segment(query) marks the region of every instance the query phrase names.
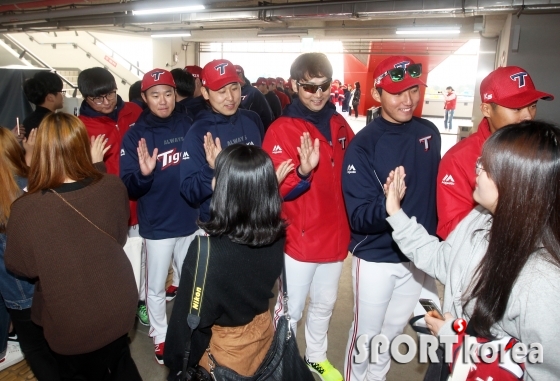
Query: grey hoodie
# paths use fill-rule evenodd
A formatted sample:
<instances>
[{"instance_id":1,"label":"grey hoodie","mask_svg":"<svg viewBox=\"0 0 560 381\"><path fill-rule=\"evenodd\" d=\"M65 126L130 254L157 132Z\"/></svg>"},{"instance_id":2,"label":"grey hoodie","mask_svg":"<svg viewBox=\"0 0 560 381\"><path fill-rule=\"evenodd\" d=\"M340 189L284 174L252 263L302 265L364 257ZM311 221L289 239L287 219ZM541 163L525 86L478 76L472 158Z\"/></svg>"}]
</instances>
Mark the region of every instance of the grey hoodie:
<instances>
[{"instance_id":1,"label":"grey hoodie","mask_svg":"<svg viewBox=\"0 0 560 381\"><path fill-rule=\"evenodd\" d=\"M479 205L468 214L449 236L446 241L440 242L437 237L429 235L422 225L418 224L415 217L410 218L401 210L386 219L394 230L393 238L403 253L420 269L437 279L445 285L443 312L449 312L455 317L462 317L468 321L474 310L474 299L463 308L462 296L467 293L476 269L488 246L487 236L491 225L491 214ZM549 253L541 250L533 255L525 265L514 284L503 318L492 327L492 333L498 338L508 335L517 339L528 346L532 343L542 343L544 364L526 363L525 380L560 380L560 347L556 341L556 335L560 335L560 269L546 260ZM450 321L440 329L439 335L453 335Z\"/></svg>"}]
</instances>

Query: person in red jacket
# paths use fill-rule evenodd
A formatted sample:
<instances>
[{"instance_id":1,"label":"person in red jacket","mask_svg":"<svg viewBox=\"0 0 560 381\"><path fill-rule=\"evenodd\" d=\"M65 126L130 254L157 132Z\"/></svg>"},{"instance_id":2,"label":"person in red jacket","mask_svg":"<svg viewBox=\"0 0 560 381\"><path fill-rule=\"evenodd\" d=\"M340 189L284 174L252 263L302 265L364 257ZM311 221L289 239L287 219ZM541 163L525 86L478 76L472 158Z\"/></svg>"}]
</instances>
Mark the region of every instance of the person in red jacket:
<instances>
[{"instance_id":1,"label":"person in red jacket","mask_svg":"<svg viewBox=\"0 0 560 381\"><path fill-rule=\"evenodd\" d=\"M277 85L276 80L275 78L268 78L267 81L268 89L278 96L279 99L281 104L282 110L284 110L291 102L290 98L285 94L277 89Z\"/></svg>"},{"instance_id":2,"label":"person in red jacket","mask_svg":"<svg viewBox=\"0 0 560 381\"><path fill-rule=\"evenodd\" d=\"M476 132L451 148L443 157L438 170L437 181L437 210L438 218L437 235L442 239L446 239L461 220L477 205L473 198L473 194L476 184L476 175L474 170L477 159L481 156L483 144L491 134L507 125L534 119L536 114L538 99L553 100L553 95L536 90L533 81L525 69L515 66L497 68L483 79L480 86L480 92L482 103L480 107L484 117L480 123Z\"/></svg>"},{"instance_id":3,"label":"person in red jacket","mask_svg":"<svg viewBox=\"0 0 560 381\"><path fill-rule=\"evenodd\" d=\"M451 130L452 128L452 121L454 113L456 106L457 97L452 87L450 86L446 87L447 94L444 95L444 101L445 99L444 108L445 112L444 117L444 128Z\"/></svg>"},{"instance_id":4,"label":"person in red jacket","mask_svg":"<svg viewBox=\"0 0 560 381\"><path fill-rule=\"evenodd\" d=\"M341 178L343 157L354 134L344 117L336 112L334 105L330 101L330 86L332 79L332 66L323 53L304 53L293 62L290 72L293 89L298 95L275 122L268 128L263 144L263 149L270 154L274 164L278 167L287 160L291 160L295 167L280 185L280 191L283 198L283 216L287 223L287 236L285 248L285 265L289 298L288 305L292 327L296 333L297 323L301 318L308 293L310 298L305 328L306 348L305 359L311 370L320 375L323 380L342 381L342 375L331 364L327 358L327 333L332 312L337 297L338 285L343 263L348 253L348 245L350 241L350 232L342 195ZM282 293L280 291L274 314L275 322L282 314Z\"/></svg>"},{"instance_id":5,"label":"person in red jacket","mask_svg":"<svg viewBox=\"0 0 560 381\"><path fill-rule=\"evenodd\" d=\"M79 118L84 124L90 137L95 137L99 135L104 135L109 149L105 154L103 160L106 166L107 173L119 176L119 163L121 152L121 142L124 135L135 123L142 111L141 107L131 102L125 102L117 93L117 87L114 77L108 70L98 67L83 70L78 77L78 87L84 99L80 107ZM142 240L139 234L135 200L130 200L129 237L125 246L125 251L133 264L133 268L138 267L134 265L141 256ZM148 314L144 302L145 296L143 284L144 262L141 258L141 268L137 277L140 288L139 296L140 300L137 315L141 323L149 326Z\"/></svg>"}]
</instances>

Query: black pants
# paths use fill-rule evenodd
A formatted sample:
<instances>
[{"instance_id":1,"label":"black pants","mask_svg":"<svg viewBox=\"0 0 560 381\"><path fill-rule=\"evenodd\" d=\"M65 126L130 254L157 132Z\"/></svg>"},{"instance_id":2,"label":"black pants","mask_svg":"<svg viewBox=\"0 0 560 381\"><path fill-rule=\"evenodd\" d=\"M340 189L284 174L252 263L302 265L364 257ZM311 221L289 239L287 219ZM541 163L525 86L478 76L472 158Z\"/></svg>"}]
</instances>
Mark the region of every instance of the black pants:
<instances>
[{"instance_id":1,"label":"black pants","mask_svg":"<svg viewBox=\"0 0 560 381\"><path fill-rule=\"evenodd\" d=\"M76 355L66 355L54 354L58 362L62 381L141 381L142 379L132 358L129 347L127 334L95 351L88 353Z\"/></svg>"},{"instance_id":2,"label":"black pants","mask_svg":"<svg viewBox=\"0 0 560 381\"><path fill-rule=\"evenodd\" d=\"M352 107L355 113L355 116L357 119L358 115L358 108L359 104L355 104L355 106L353 103Z\"/></svg>"},{"instance_id":3,"label":"black pants","mask_svg":"<svg viewBox=\"0 0 560 381\"><path fill-rule=\"evenodd\" d=\"M41 381L60 381L60 376L57 362L54 355L45 339L42 327L36 324L31 321L31 308L22 310L8 309L13 325L17 333L21 349L33 372L36 378Z\"/></svg>"}]
</instances>

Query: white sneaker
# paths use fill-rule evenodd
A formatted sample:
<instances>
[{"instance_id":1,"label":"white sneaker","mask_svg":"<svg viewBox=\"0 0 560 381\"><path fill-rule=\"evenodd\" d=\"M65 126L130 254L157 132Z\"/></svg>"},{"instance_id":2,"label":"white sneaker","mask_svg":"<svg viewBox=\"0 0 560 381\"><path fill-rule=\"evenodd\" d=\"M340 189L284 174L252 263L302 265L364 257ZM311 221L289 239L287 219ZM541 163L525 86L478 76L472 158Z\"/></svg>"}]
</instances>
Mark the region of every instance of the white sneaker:
<instances>
[{"instance_id":1,"label":"white sneaker","mask_svg":"<svg viewBox=\"0 0 560 381\"><path fill-rule=\"evenodd\" d=\"M8 341L6 354L3 359L0 360L0 371L6 369L11 366L20 362L24 359L24 357L19 344L20 343Z\"/></svg>"}]
</instances>

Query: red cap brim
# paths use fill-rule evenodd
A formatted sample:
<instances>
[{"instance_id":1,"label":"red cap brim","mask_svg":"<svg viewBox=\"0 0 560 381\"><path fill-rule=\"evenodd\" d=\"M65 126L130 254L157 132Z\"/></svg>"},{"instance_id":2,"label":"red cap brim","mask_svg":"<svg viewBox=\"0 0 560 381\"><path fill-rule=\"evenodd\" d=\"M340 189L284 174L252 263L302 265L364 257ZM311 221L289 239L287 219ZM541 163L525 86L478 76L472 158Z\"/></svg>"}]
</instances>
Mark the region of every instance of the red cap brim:
<instances>
[{"instance_id":1,"label":"red cap brim","mask_svg":"<svg viewBox=\"0 0 560 381\"><path fill-rule=\"evenodd\" d=\"M383 79L380 84L375 87L380 88L392 94L397 94L402 92L412 87L417 86L427 86L423 81L418 78L413 78L407 75L403 81L397 82L393 82L388 76Z\"/></svg>"},{"instance_id":2,"label":"red cap brim","mask_svg":"<svg viewBox=\"0 0 560 381\"><path fill-rule=\"evenodd\" d=\"M527 106L539 100L545 100L550 101L554 99L554 96L551 94L543 92L536 90L529 90L520 94L516 94L498 101L487 102L490 103L495 103L503 107L514 109L522 108Z\"/></svg>"},{"instance_id":3,"label":"red cap brim","mask_svg":"<svg viewBox=\"0 0 560 381\"><path fill-rule=\"evenodd\" d=\"M216 81L212 82L211 85L209 84L204 85L210 89L210 90L215 91L216 91L227 85L231 83L238 83L242 84L242 82L237 75L228 75L230 76L225 76Z\"/></svg>"}]
</instances>

